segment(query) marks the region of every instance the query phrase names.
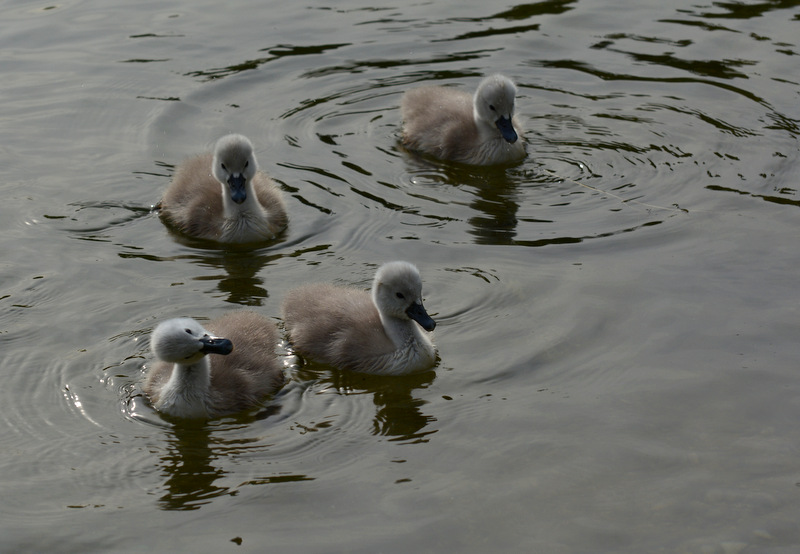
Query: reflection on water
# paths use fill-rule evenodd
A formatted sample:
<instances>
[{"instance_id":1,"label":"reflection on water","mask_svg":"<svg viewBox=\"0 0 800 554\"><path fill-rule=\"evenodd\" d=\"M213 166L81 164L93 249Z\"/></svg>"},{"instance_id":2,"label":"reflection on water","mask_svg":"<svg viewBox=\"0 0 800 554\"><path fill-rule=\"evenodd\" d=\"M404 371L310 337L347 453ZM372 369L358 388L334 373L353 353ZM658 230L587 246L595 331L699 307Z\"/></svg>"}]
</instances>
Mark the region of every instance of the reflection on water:
<instances>
[{"instance_id":1,"label":"reflection on water","mask_svg":"<svg viewBox=\"0 0 800 554\"><path fill-rule=\"evenodd\" d=\"M165 492L159 499L159 505L165 510L194 510L209 502L214 498L231 492L228 487L220 487L213 483L225 475L224 471L213 465L212 460L216 457L210 445L211 431L204 425L193 428L184 423L172 429L172 437L166 440L167 453L160 458L162 476L166 477L164 484Z\"/></svg>"},{"instance_id":2,"label":"reflection on water","mask_svg":"<svg viewBox=\"0 0 800 554\"><path fill-rule=\"evenodd\" d=\"M194 253L162 258L153 255L134 252L123 252L118 255L125 259L144 259L155 262L174 261L190 261L193 266L215 270L222 273L205 273L201 275L187 275L186 280L217 282L217 290L225 294L229 303L244 306L260 306L269 295L268 291L264 286L264 279L258 275L264 268L274 263L283 256L267 249L252 252L243 247L224 249L218 247L214 249L197 249ZM195 240L180 236L179 242L198 245ZM170 286L182 285L184 282L172 282ZM202 242L203 246L207 247L208 243Z\"/></svg>"},{"instance_id":3,"label":"reflection on water","mask_svg":"<svg viewBox=\"0 0 800 554\"><path fill-rule=\"evenodd\" d=\"M255 438L224 439L225 435L238 427L275 416L280 412L279 404L272 404L253 416L241 416L214 422L195 422L174 420L166 432L168 436L165 442L166 453L160 456L159 461L162 476L165 480L162 487L164 491L158 501L160 508L166 510L196 510L220 496L235 495L243 486L270 484L300 481L310 481L314 479L306 475L287 472L250 479L233 487L216 484L230 473L222 468L228 458L242 455L247 453L268 454L270 446ZM165 420L172 420L168 417L161 416Z\"/></svg>"},{"instance_id":4,"label":"reflection on water","mask_svg":"<svg viewBox=\"0 0 800 554\"><path fill-rule=\"evenodd\" d=\"M469 206L478 214L468 219L472 228L470 232L475 238L476 244L490 244L507 245L514 244L517 233L519 202L518 188L523 183L519 174L514 175L513 170L506 170L498 168L484 168L485 171L477 172L473 169L459 168L448 168L447 175L448 180L468 186L474 191L475 198Z\"/></svg>"},{"instance_id":5,"label":"reflection on water","mask_svg":"<svg viewBox=\"0 0 800 554\"><path fill-rule=\"evenodd\" d=\"M517 231L519 204L520 200L516 190L525 183L521 175L506 167L475 167L454 163L432 161L422 155L403 149L407 156L410 169L416 180L430 181L438 187L447 184L465 187L473 191L473 197L468 206L477 214L470 217L468 222L471 227L470 233L474 236L476 244L496 244L505 245L514 244Z\"/></svg>"},{"instance_id":6,"label":"reflection on water","mask_svg":"<svg viewBox=\"0 0 800 554\"><path fill-rule=\"evenodd\" d=\"M376 410L373 419L373 434L391 437L391 440L406 443L428 442L430 436L438 431L429 427L437 419L423 412L424 401L415 396L414 392L429 387L436 377L435 371L403 376L377 376L333 369L318 371L312 370L307 366L298 372L298 377L314 384L321 394L334 390L338 395L372 395ZM347 414L345 421L351 416Z\"/></svg>"},{"instance_id":7,"label":"reflection on water","mask_svg":"<svg viewBox=\"0 0 800 554\"><path fill-rule=\"evenodd\" d=\"M375 391L374 400L377 410L374 422L374 433L392 437L392 440L407 442L428 442L428 436L438 431L434 429L429 429L429 425L437 420L433 416L424 414L422 408L426 402L411 395L412 387L392 387L379 391ZM433 380L432 376L426 384L430 384Z\"/></svg>"},{"instance_id":8,"label":"reflection on water","mask_svg":"<svg viewBox=\"0 0 800 554\"><path fill-rule=\"evenodd\" d=\"M43 528L66 550L143 550L183 529L186 549L220 550L219 529L236 526L237 544L274 544L312 552L336 551L521 550L548 552L733 552L790 549L797 545L798 348L796 327L798 99L798 2L587 2L551 0L502 6L482 2L367 4L178 2L156 10L150 4L74 2L39 8L9 3L4 14L0 157L4 163L1 253L0 402L8 429L0 450L4 498L0 550L40 551ZM161 419L137 392L146 335L156 319L180 313L210 318L245 305L276 318L284 292L301 282L367 283L377 264L397 256L419 264L441 315L437 341L443 361L436 372L399 378L364 376L307 363L263 412L195 425ZM152 210L175 168L168 165L228 132L244 132L264 147L259 156L285 192L291 218L286 234L265 246L220 248L169 233ZM406 89L425 83L473 90L483 74L505 72L516 81L530 157L512 168L469 168L420 158L398 147L400 97ZM110 527L107 518L124 507L127 525ZM265 490L280 503L262 502Z\"/></svg>"},{"instance_id":9,"label":"reflection on water","mask_svg":"<svg viewBox=\"0 0 800 554\"><path fill-rule=\"evenodd\" d=\"M263 302L269 295L263 278L258 275L264 268L277 261L282 256L269 251L251 252L222 251L217 253L207 252L201 254L190 256L198 267L210 268L223 272L222 274L206 274L194 279L216 281L218 290L226 295L226 301L232 304L244 306L261 306Z\"/></svg>"},{"instance_id":10,"label":"reflection on water","mask_svg":"<svg viewBox=\"0 0 800 554\"><path fill-rule=\"evenodd\" d=\"M332 369L317 370L306 367L298 370L291 385L257 414L245 414L220 420L196 422L177 419L154 413L141 396L133 397L127 406L129 418L165 429L164 453L159 455L157 450L150 451L157 456L163 483L158 502L160 508L166 510L196 510L222 496L232 496L248 485L267 485L316 480L313 476L284 468L275 470L272 474L257 475L240 482L234 487L220 484L229 474L230 460L246 454L269 458L272 445L264 443L264 438L223 438L236 429L246 429L258 422L266 422L267 428L288 417L290 421L299 415L287 412L283 405L291 395L307 390L314 392L311 398L324 397L332 393L344 397L360 397L371 394L375 410L372 416L372 434L387 437L389 441L404 444L427 443L438 430L433 425L437 419L424 411L425 402L416 392L428 388L437 376L433 371L413 375L396 377L376 376ZM338 427L361 427L360 414L352 404L346 403L338 407L345 411L334 418L311 424L294 423L298 436L291 444L276 446L279 459L301 459L306 456L324 457L326 452L337 448L333 432ZM303 438L309 433L324 432L324 437L310 441Z\"/></svg>"}]
</instances>

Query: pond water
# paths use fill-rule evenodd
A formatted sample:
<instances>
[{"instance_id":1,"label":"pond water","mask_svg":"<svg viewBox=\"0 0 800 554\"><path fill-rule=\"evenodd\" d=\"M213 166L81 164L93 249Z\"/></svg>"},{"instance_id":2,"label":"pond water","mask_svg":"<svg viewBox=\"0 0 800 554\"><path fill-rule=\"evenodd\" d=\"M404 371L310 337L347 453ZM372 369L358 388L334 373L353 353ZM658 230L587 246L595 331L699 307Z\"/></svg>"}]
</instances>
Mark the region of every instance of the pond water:
<instances>
[{"instance_id":1,"label":"pond water","mask_svg":"<svg viewBox=\"0 0 800 554\"><path fill-rule=\"evenodd\" d=\"M29 551L548 552L794 552L800 545L800 304L799 293L800 1L723 2L586 0L509 4L472 1L381 4L362 2L67 2L4 2L0 51L0 155L4 170L0 246L0 403L2 407L0 551ZM159 321L176 316L211 318L247 306L279 321L282 296L299 283L326 281L368 288L377 265L398 258L419 266L440 358L434 371L411 377L373 377L348 373L285 356L289 385L257 411L201 424L178 424L155 413L140 391L150 332ZM262 168L276 178L286 197L291 221L284 237L256 248L216 248L174 237L152 211L178 163L231 131L252 139ZM446 84L473 91L483 74L504 72L519 85L518 110L531 156L513 168L472 168L422 159L399 147L399 103L403 91L422 84Z\"/></svg>"}]
</instances>

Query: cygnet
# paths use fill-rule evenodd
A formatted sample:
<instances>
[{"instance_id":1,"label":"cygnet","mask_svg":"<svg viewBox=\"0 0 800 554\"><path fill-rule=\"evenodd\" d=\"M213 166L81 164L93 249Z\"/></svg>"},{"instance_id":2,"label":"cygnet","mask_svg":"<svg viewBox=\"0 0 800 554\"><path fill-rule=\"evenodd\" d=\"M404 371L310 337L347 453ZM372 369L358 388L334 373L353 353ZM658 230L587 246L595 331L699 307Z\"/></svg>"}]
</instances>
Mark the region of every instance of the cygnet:
<instances>
[{"instance_id":1,"label":"cygnet","mask_svg":"<svg viewBox=\"0 0 800 554\"><path fill-rule=\"evenodd\" d=\"M379 375L400 375L424 371L433 367L436 360L436 349L427 333L434 330L435 323L425 310L422 300L422 284L419 272L414 265L401 261L386 263L378 269L373 282L371 293L360 289L323 284L306 285L288 292L283 303L283 318L292 344L299 355L340 368Z\"/></svg>"},{"instance_id":2,"label":"cygnet","mask_svg":"<svg viewBox=\"0 0 800 554\"><path fill-rule=\"evenodd\" d=\"M413 89L405 93L401 102L401 112L403 123L402 143L408 148L441 159L476 165L508 164L521 161L526 155L526 147L521 137L522 131L519 120L514 116L516 88L513 82L505 76L497 74L484 78L473 96L449 87L431 86Z\"/></svg>"},{"instance_id":3,"label":"cygnet","mask_svg":"<svg viewBox=\"0 0 800 554\"><path fill-rule=\"evenodd\" d=\"M207 324L208 330L192 318L178 318L165 321L158 325L151 336L151 348L158 361L147 371L143 389L157 410L171 416L182 418L213 418L242 411L258 405L266 396L274 393L283 385L285 377L274 350L277 340L275 325L268 319L253 312L241 311L229 313Z\"/></svg>"},{"instance_id":4,"label":"cygnet","mask_svg":"<svg viewBox=\"0 0 800 554\"><path fill-rule=\"evenodd\" d=\"M213 153L207 153L188 159L179 166L160 203L160 216L165 223L183 234L202 239L225 243L249 243L274 239L287 225L288 218L282 194L270 177L259 171L252 143L244 135L232 134L220 138L217 142Z\"/></svg>"}]
</instances>

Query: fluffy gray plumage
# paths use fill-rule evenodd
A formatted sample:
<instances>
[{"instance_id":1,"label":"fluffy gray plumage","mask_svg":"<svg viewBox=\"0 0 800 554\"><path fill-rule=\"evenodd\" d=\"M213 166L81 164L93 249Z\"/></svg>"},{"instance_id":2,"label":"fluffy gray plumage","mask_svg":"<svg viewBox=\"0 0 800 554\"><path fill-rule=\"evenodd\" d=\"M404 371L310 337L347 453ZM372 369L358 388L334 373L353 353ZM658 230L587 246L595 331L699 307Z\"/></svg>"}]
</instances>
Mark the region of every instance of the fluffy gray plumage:
<instances>
[{"instance_id":1,"label":"fluffy gray plumage","mask_svg":"<svg viewBox=\"0 0 800 554\"><path fill-rule=\"evenodd\" d=\"M191 318L179 318L168 320L157 326L151 337L151 349L158 359L147 372L143 388L156 409L172 416L186 418L212 418L234 413L256 406L267 396L277 391L283 384L285 379L281 364L274 351L278 339L274 324L266 318L248 310L229 313L208 323L205 328Z\"/></svg>"},{"instance_id":2,"label":"fluffy gray plumage","mask_svg":"<svg viewBox=\"0 0 800 554\"><path fill-rule=\"evenodd\" d=\"M214 152L203 154L187 160L179 166L160 203L162 221L182 233L193 237L225 243L247 243L272 239L286 227L288 219L282 194L270 177L259 171L251 142L245 136L233 134L222 137L216 144Z\"/></svg>"},{"instance_id":3,"label":"fluffy gray plumage","mask_svg":"<svg viewBox=\"0 0 800 554\"><path fill-rule=\"evenodd\" d=\"M526 148L521 138L522 130L519 120L514 116L516 88L512 81L501 75L492 75L482 81L474 95L447 87L430 86L413 89L405 93L401 102L401 114L403 122L402 142L406 147L441 159L476 165L492 165L518 162L526 156Z\"/></svg>"},{"instance_id":4,"label":"fluffy gray plumage","mask_svg":"<svg viewBox=\"0 0 800 554\"><path fill-rule=\"evenodd\" d=\"M423 371L434 367L437 351L425 330L432 331L436 324L425 311L422 302L421 281L417 268L407 262L391 262L380 267L374 279L371 293L359 289L322 284L307 285L290 291L283 302L283 316L293 347L301 355L339 368L374 374L399 375Z\"/></svg>"}]
</instances>

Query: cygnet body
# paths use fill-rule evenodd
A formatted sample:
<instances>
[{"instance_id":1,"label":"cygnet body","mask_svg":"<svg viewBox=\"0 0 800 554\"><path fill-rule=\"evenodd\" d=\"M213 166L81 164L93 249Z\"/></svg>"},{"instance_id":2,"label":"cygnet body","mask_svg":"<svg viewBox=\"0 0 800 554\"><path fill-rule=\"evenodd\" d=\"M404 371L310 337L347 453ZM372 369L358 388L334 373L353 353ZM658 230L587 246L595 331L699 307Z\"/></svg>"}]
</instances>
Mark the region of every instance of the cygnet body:
<instances>
[{"instance_id":1,"label":"cygnet body","mask_svg":"<svg viewBox=\"0 0 800 554\"><path fill-rule=\"evenodd\" d=\"M207 324L208 330L192 318L178 318L165 321L158 325L151 336L151 349L159 361L153 364L145 378L144 391L158 411L179 418L212 418L234 413L256 406L268 395L278 390L285 383L282 367L274 352L277 336L274 324L269 320L253 312L242 311L229 313Z\"/></svg>"},{"instance_id":2,"label":"cygnet body","mask_svg":"<svg viewBox=\"0 0 800 554\"><path fill-rule=\"evenodd\" d=\"M422 282L417 268L408 262L390 262L380 267L374 279L371 292L353 288L322 284L307 285L290 291L283 302L283 317L291 342L298 354L336 367L365 373L385 375L400 375L424 371L434 367L436 356L436 349L426 331L433 331L435 323L425 310L422 301Z\"/></svg>"},{"instance_id":3,"label":"cygnet body","mask_svg":"<svg viewBox=\"0 0 800 554\"><path fill-rule=\"evenodd\" d=\"M252 144L244 135L232 134L220 138L217 142L213 153L206 153L187 160L179 166L160 203L162 220L180 232L193 237L225 243L247 243L273 239L286 227L288 219L282 194L270 177L259 171Z\"/></svg>"},{"instance_id":4,"label":"cygnet body","mask_svg":"<svg viewBox=\"0 0 800 554\"><path fill-rule=\"evenodd\" d=\"M403 122L403 143L407 148L442 159L475 165L489 165L508 164L520 161L526 156L526 148L521 138L522 130L518 119L514 116L516 88L511 80L501 75L491 75L482 81L473 95L447 87L433 86L413 89L405 93L401 102L401 114Z\"/></svg>"}]
</instances>

